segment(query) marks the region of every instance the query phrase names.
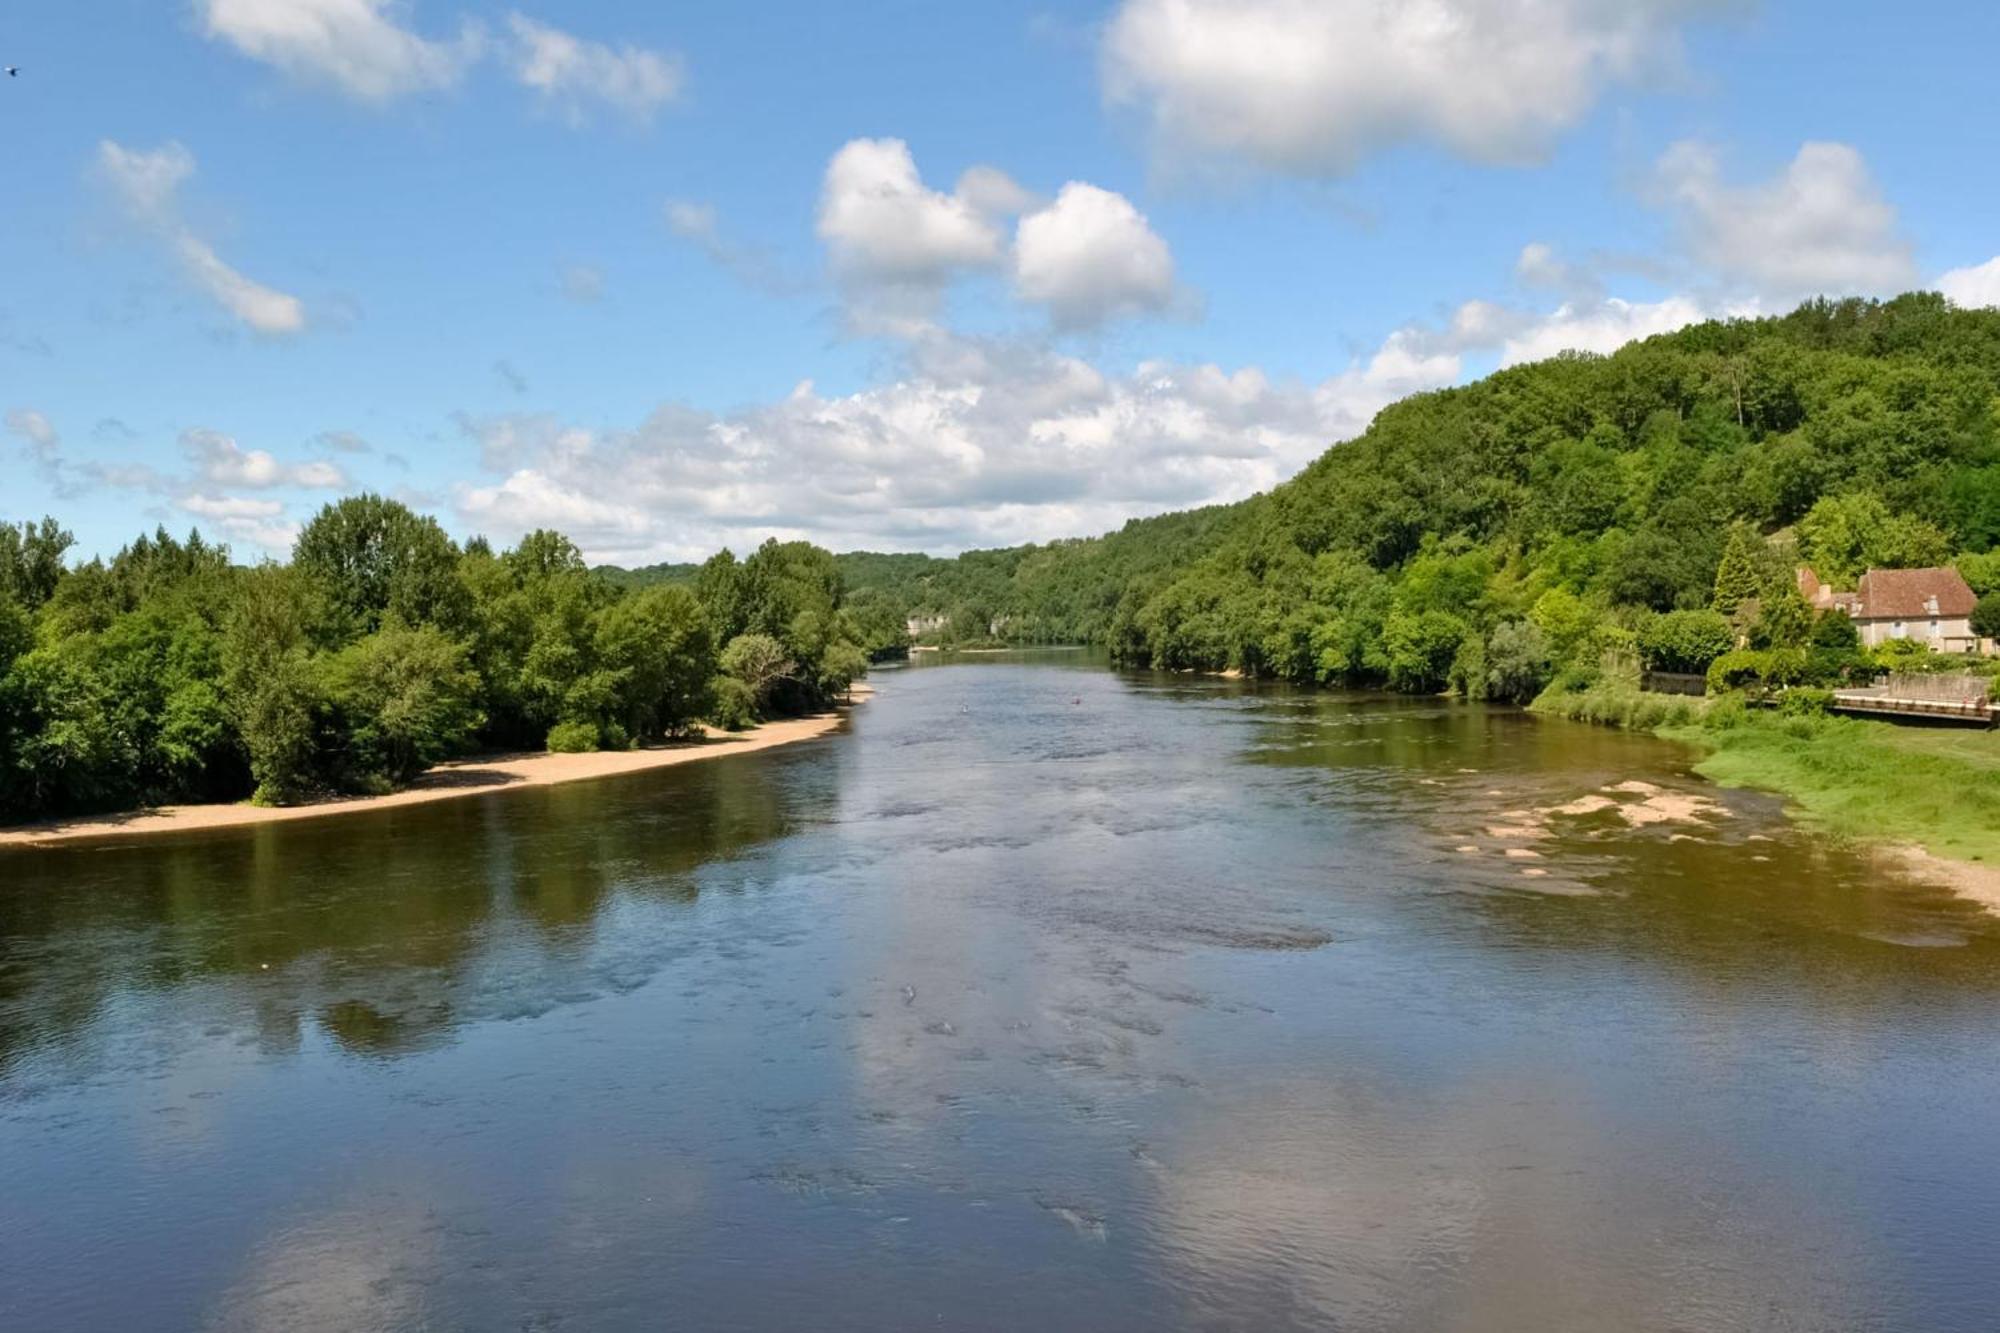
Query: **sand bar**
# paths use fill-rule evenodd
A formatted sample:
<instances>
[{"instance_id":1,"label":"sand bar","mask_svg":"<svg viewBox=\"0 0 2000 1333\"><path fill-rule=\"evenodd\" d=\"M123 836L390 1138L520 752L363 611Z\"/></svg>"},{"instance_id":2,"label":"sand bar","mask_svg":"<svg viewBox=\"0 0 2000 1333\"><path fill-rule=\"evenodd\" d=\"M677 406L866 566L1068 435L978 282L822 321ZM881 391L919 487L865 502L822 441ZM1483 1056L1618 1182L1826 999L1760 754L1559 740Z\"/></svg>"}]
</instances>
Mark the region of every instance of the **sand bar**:
<instances>
[{"instance_id":1,"label":"sand bar","mask_svg":"<svg viewBox=\"0 0 2000 1333\"><path fill-rule=\"evenodd\" d=\"M342 814L484 795L492 792L594 779L753 752L826 735L844 723L846 707L828 713L765 723L744 733L716 733L698 741L633 750L584 753L520 753L469 757L438 764L408 788L387 795L337 798L299 806L259 807L244 803L171 806L43 822L0 828L0 847L49 847L61 844L332 817ZM873 691L856 684L850 698L858 704Z\"/></svg>"}]
</instances>

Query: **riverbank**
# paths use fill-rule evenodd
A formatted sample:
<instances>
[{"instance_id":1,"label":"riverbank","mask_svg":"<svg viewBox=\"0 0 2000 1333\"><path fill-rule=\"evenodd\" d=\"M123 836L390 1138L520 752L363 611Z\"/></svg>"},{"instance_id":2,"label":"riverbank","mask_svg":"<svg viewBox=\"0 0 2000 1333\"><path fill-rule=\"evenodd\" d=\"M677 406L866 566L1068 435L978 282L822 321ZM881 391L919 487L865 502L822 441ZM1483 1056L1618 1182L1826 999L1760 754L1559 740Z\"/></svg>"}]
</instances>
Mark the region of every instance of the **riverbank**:
<instances>
[{"instance_id":1,"label":"riverbank","mask_svg":"<svg viewBox=\"0 0 2000 1333\"><path fill-rule=\"evenodd\" d=\"M713 734L698 740L634 750L575 753L543 752L474 756L442 763L425 772L409 787L385 795L336 798L299 806L263 807L243 803L170 806L0 828L0 847L47 847L71 843L296 821L484 795L499 791L597 779L754 752L823 736L840 727L849 709L873 694L869 686L855 685L848 704L829 713L765 723L744 732Z\"/></svg>"},{"instance_id":2,"label":"riverbank","mask_svg":"<svg viewBox=\"0 0 2000 1333\"><path fill-rule=\"evenodd\" d=\"M1739 702L1646 695L1634 689L1601 684L1588 692L1536 700L1536 712L1647 731L1692 745L1704 752L1694 771L1724 786L1768 790L1786 797L1803 824L1877 848L1884 863L1921 878L1944 884L2000 913L2000 732L1934 728L1819 715L1786 716L1773 711L1745 710Z\"/></svg>"}]
</instances>

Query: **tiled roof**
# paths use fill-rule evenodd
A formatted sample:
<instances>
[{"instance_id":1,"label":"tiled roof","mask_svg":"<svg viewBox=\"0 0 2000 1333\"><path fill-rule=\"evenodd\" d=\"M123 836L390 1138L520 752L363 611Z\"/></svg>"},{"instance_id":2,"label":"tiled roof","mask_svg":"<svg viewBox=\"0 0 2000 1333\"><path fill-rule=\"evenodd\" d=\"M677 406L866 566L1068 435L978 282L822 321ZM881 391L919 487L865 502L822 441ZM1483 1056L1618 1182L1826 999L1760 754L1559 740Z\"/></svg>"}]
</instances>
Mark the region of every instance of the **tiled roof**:
<instances>
[{"instance_id":1,"label":"tiled roof","mask_svg":"<svg viewBox=\"0 0 2000 1333\"><path fill-rule=\"evenodd\" d=\"M1956 569L1948 566L1916 569L1869 570L1860 580L1857 590L1860 616L1871 619L1893 618L1920 619L1932 616L1958 617L1970 615L1977 602L1976 596Z\"/></svg>"}]
</instances>

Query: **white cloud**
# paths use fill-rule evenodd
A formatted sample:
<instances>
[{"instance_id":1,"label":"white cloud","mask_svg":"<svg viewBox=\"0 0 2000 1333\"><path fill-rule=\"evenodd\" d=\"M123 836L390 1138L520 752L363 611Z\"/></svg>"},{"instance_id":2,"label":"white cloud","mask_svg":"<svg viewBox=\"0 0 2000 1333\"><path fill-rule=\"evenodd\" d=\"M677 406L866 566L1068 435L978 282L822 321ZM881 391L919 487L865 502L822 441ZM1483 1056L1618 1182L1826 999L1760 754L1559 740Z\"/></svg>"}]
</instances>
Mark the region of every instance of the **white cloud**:
<instances>
[{"instance_id":1,"label":"white cloud","mask_svg":"<svg viewBox=\"0 0 2000 1333\"><path fill-rule=\"evenodd\" d=\"M1403 143L1430 142L1483 163L1524 163L1543 157L1559 134L1583 120L1606 86L1672 65L1678 57L1677 20L1700 5L1683 0L1418 0L1407 3L1319 3L1314 0L1126 0L1107 26L1102 53L1107 99L1141 109L1166 152L1316 177L1343 174L1373 152Z\"/></svg>"},{"instance_id":2,"label":"white cloud","mask_svg":"<svg viewBox=\"0 0 2000 1333\"><path fill-rule=\"evenodd\" d=\"M211 518L270 518L280 515L285 508L281 501L249 497L211 496L196 492L183 497L177 503L189 513Z\"/></svg>"},{"instance_id":3,"label":"white cloud","mask_svg":"<svg viewBox=\"0 0 2000 1333\"><path fill-rule=\"evenodd\" d=\"M396 8L387 0L196 0L206 35L228 42L242 54L268 64L301 81L330 86L360 100L380 103L402 95L453 85L480 48L477 30L468 26L454 42L427 39L397 24L391 16Z\"/></svg>"},{"instance_id":4,"label":"white cloud","mask_svg":"<svg viewBox=\"0 0 2000 1333\"><path fill-rule=\"evenodd\" d=\"M741 548L771 535L808 537L837 548L950 549L1056 538L1109 529L1138 514L1239 498L1289 477L1334 440L1353 436L1386 402L1455 380L1461 363L1398 334L1366 361L1316 384L1271 379L1256 369L1148 362L1119 377L1033 344L971 339L933 330L910 348L911 372L896 382L846 395L824 396L808 381L782 399L722 417L668 405L631 429L589 429L548 417L514 416L467 422L497 479L459 490L457 505L465 522L508 538L543 524L566 528L594 558L626 561L703 555L726 543Z\"/></svg>"},{"instance_id":5,"label":"white cloud","mask_svg":"<svg viewBox=\"0 0 2000 1333\"><path fill-rule=\"evenodd\" d=\"M235 496L212 496L196 491L181 497L175 502L184 512L209 521L210 525L235 541L251 543L276 554L288 551L294 545L301 530L297 522L284 520L284 507L279 501Z\"/></svg>"},{"instance_id":6,"label":"white cloud","mask_svg":"<svg viewBox=\"0 0 2000 1333\"><path fill-rule=\"evenodd\" d=\"M819 207L817 230L830 255L835 274L853 295L910 309L927 310L958 270L997 266L1003 256L1003 236L993 220L965 198L932 190L923 183L907 144L898 139L856 139L839 149L827 165Z\"/></svg>"},{"instance_id":7,"label":"white cloud","mask_svg":"<svg viewBox=\"0 0 2000 1333\"><path fill-rule=\"evenodd\" d=\"M1882 196L1859 153L1847 144L1806 142L1785 169L1768 181L1737 185L1724 182L1717 153L1707 145L1685 140L1669 149L1655 169L1655 184L1662 201L1677 212L1684 243L1691 257L1723 281L1782 305L1810 296L1883 295L1906 289L1916 278L1910 243L1902 234L1895 209Z\"/></svg>"},{"instance_id":8,"label":"white cloud","mask_svg":"<svg viewBox=\"0 0 2000 1333\"><path fill-rule=\"evenodd\" d=\"M1174 300L1174 267L1169 248L1126 197L1074 180L1063 187L1052 204L1021 219L1016 234L1016 285L1023 299L1046 305L1055 326L1068 329L1092 327L1113 318L1163 310Z\"/></svg>"},{"instance_id":9,"label":"white cloud","mask_svg":"<svg viewBox=\"0 0 2000 1333\"><path fill-rule=\"evenodd\" d=\"M1678 295L1652 302L1632 302L1613 297L1594 301L1565 303L1550 314L1513 325L1501 340L1503 366L1543 359L1568 350L1608 354L1628 342L1665 333L1705 320L1758 313L1753 305L1714 309L1689 296Z\"/></svg>"},{"instance_id":10,"label":"white cloud","mask_svg":"<svg viewBox=\"0 0 2000 1333\"><path fill-rule=\"evenodd\" d=\"M233 437L212 429L196 428L184 431L179 439L183 450L198 469L201 479L213 485L257 489L287 486L315 489L337 489L346 485L346 477L335 464L321 459L297 464L284 464L265 449L244 450Z\"/></svg>"},{"instance_id":11,"label":"white cloud","mask_svg":"<svg viewBox=\"0 0 2000 1333\"><path fill-rule=\"evenodd\" d=\"M626 44L617 48L580 38L514 12L506 19L514 41L511 59L513 76L576 124L586 119L591 104L602 104L641 122L648 119L660 106L678 97L686 77L681 57Z\"/></svg>"},{"instance_id":12,"label":"white cloud","mask_svg":"<svg viewBox=\"0 0 2000 1333\"><path fill-rule=\"evenodd\" d=\"M2000 307L2000 256L1982 264L1954 269L1939 276L1935 285L1946 297L1959 306L1968 308L1985 307Z\"/></svg>"},{"instance_id":13,"label":"white cloud","mask_svg":"<svg viewBox=\"0 0 2000 1333\"><path fill-rule=\"evenodd\" d=\"M16 408L7 412L4 420L6 428L12 433L26 440L35 454L41 458L48 458L54 455L60 444L59 433L45 415L38 410L27 408Z\"/></svg>"},{"instance_id":14,"label":"white cloud","mask_svg":"<svg viewBox=\"0 0 2000 1333\"><path fill-rule=\"evenodd\" d=\"M172 142L150 152L129 149L106 139L99 144L98 166L135 221L166 243L192 281L231 316L259 334L276 337L299 333L307 326L304 306L297 298L250 279L220 258L209 243L194 233L179 217L177 191L194 172L194 158L183 145Z\"/></svg>"}]
</instances>

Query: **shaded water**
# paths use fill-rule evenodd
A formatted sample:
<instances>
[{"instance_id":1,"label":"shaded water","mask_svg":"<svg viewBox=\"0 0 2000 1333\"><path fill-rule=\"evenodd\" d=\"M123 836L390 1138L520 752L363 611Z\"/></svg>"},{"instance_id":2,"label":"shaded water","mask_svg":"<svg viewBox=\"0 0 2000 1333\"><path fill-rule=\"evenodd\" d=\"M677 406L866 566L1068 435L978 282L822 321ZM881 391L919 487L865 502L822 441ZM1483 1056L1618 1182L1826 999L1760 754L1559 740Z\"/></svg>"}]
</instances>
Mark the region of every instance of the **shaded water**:
<instances>
[{"instance_id":1,"label":"shaded water","mask_svg":"<svg viewBox=\"0 0 2000 1333\"><path fill-rule=\"evenodd\" d=\"M647 775L295 824L0 857L0 1328L1337 1328L1363 1330L1993 1329L2000 1292L2000 927L1958 902L1789 830L1769 798L1707 790L1669 744L1495 709L1110 674L1070 656L891 671L841 736ZM1721 808L1633 826L1624 805L1710 795Z\"/></svg>"}]
</instances>

